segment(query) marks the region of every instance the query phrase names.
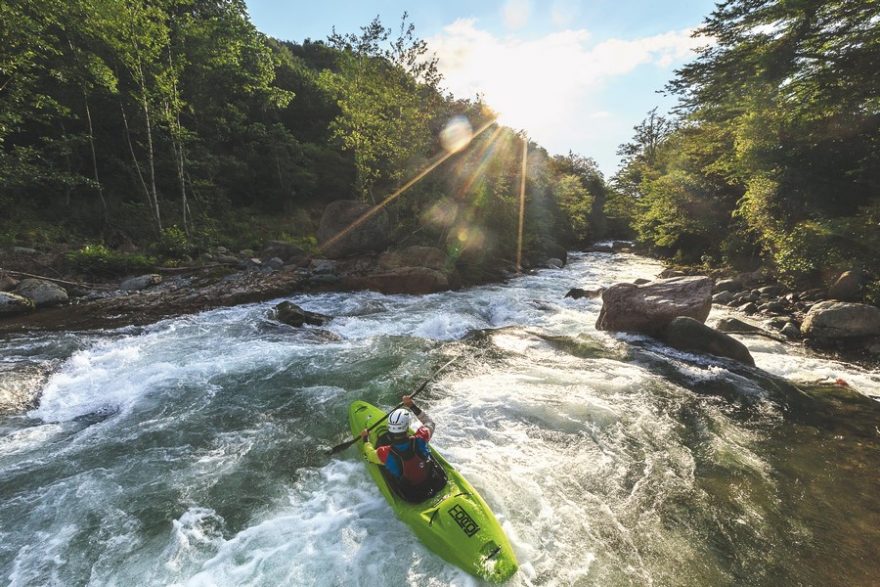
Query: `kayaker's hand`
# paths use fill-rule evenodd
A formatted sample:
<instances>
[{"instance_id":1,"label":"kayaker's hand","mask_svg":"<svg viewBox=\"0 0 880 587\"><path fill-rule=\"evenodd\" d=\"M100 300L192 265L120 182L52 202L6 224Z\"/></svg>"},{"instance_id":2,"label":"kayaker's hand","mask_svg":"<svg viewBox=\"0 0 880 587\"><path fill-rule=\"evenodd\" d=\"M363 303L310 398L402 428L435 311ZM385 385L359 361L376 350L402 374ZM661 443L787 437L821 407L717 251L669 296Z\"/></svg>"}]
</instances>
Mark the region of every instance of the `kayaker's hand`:
<instances>
[{"instance_id":1,"label":"kayaker's hand","mask_svg":"<svg viewBox=\"0 0 880 587\"><path fill-rule=\"evenodd\" d=\"M414 404L413 400L411 395L406 395L402 396L402 402L406 407L411 408Z\"/></svg>"},{"instance_id":2,"label":"kayaker's hand","mask_svg":"<svg viewBox=\"0 0 880 587\"><path fill-rule=\"evenodd\" d=\"M368 443L369 435L369 430L365 429L361 431L360 436L362 441L366 443L367 441Z\"/></svg>"}]
</instances>

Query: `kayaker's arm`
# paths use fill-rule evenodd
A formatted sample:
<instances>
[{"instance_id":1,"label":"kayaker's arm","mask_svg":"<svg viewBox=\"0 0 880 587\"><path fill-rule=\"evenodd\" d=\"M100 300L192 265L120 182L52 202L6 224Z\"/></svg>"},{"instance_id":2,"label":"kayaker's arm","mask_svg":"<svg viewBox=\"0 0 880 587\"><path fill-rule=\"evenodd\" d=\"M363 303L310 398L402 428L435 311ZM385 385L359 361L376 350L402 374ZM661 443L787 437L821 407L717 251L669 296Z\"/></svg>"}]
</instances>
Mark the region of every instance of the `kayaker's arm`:
<instances>
[{"instance_id":1,"label":"kayaker's arm","mask_svg":"<svg viewBox=\"0 0 880 587\"><path fill-rule=\"evenodd\" d=\"M361 434L361 438L364 443L364 455L367 461L375 464L382 465L383 463L372 444L368 441L369 433L366 429Z\"/></svg>"},{"instance_id":2,"label":"kayaker's arm","mask_svg":"<svg viewBox=\"0 0 880 587\"><path fill-rule=\"evenodd\" d=\"M421 422L423 428L427 428L430 433L428 438L424 440L429 440L431 436L434 436L434 428L437 426L428 414L418 406L415 403L410 396L406 395L403 398L403 402Z\"/></svg>"}]
</instances>

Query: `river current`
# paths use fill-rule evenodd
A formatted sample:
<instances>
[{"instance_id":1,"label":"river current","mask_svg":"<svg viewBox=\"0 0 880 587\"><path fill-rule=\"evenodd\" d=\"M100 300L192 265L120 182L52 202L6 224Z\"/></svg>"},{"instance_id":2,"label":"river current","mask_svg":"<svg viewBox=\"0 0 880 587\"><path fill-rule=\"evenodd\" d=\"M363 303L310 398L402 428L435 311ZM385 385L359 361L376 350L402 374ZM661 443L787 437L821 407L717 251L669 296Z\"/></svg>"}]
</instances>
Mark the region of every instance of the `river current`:
<instances>
[{"instance_id":1,"label":"river current","mask_svg":"<svg viewBox=\"0 0 880 587\"><path fill-rule=\"evenodd\" d=\"M602 301L563 299L570 287L590 288L640 277L654 278L661 268L656 262L630 255L575 254L564 270L545 270L501 284L426 296L386 296L370 292L294 295L288 300L335 317L324 329L291 329L267 317L274 302L227 308L164 321L145 328L13 336L0 341L0 581L12 585L156 585L433 586L481 584L425 549L386 505L354 449L330 458L324 450L347 438L347 406L357 398L390 407L450 357L461 356L429 386L418 401L438 424L434 444L479 490L504 526L521 564L510 586L621 585L877 585L880 574L880 373L803 353L798 347L758 337L740 337L754 355L758 369L675 351L646 337L600 332L593 327ZM725 315L716 307L709 323Z\"/></svg>"}]
</instances>

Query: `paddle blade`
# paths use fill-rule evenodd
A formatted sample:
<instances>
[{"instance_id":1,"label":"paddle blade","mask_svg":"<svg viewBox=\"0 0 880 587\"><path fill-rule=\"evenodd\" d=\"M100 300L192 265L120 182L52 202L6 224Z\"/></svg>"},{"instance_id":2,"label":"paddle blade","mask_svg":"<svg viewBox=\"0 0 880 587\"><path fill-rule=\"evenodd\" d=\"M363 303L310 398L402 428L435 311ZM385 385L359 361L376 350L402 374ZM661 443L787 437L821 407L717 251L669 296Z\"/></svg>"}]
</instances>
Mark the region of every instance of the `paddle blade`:
<instances>
[{"instance_id":1,"label":"paddle blade","mask_svg":"<svg viewBox=\"0 0 880 587\"><path fill-rule=\"evenodd\" d=\"M332 455L345 450L350 447L359 440L359 438L355 438L335 446L330 449L327 453L328 455Z\"/></svg>"}]
</instances>

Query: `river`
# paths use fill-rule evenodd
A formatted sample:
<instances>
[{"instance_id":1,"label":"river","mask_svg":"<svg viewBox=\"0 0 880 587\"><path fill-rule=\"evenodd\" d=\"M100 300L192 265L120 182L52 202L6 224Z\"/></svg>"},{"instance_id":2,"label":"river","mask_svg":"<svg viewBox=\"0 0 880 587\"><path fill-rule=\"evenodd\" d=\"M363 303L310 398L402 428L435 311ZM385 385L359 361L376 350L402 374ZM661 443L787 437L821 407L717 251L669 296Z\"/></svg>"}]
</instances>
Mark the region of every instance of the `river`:
<instances>
[{"instance_id":1,"label":"river","mask_svg":"<svg viewBox=\"0 0 880 587\"><path fill-rule=\"evenodd\" d=\"M877 585L880 568L880 373L802 353L797 347L758 337L738 337L751 349L759 370L675 351L644 337L599 332L593 327L602 301L563 299L569 287L590 288L657 274L662 267L644 257L575 253L564 270L546 270L502 284L419 297L357 293L295 294L290 301L337 317L325 327L337 337L282 326L266 318L274 302L220 309L137 328L93 332L20 335L0 340L0 580L12 585L225 585L412 586L476 585L480 583L426 550L388 508L353 449L331 458L323 451L346 438L347 405L358 398L390 407L446 359L461 355L424 393L420 403L438 423L434 444L484 496L508 533L522 567L509 585Z\"/></svg>"}]
</instances>

